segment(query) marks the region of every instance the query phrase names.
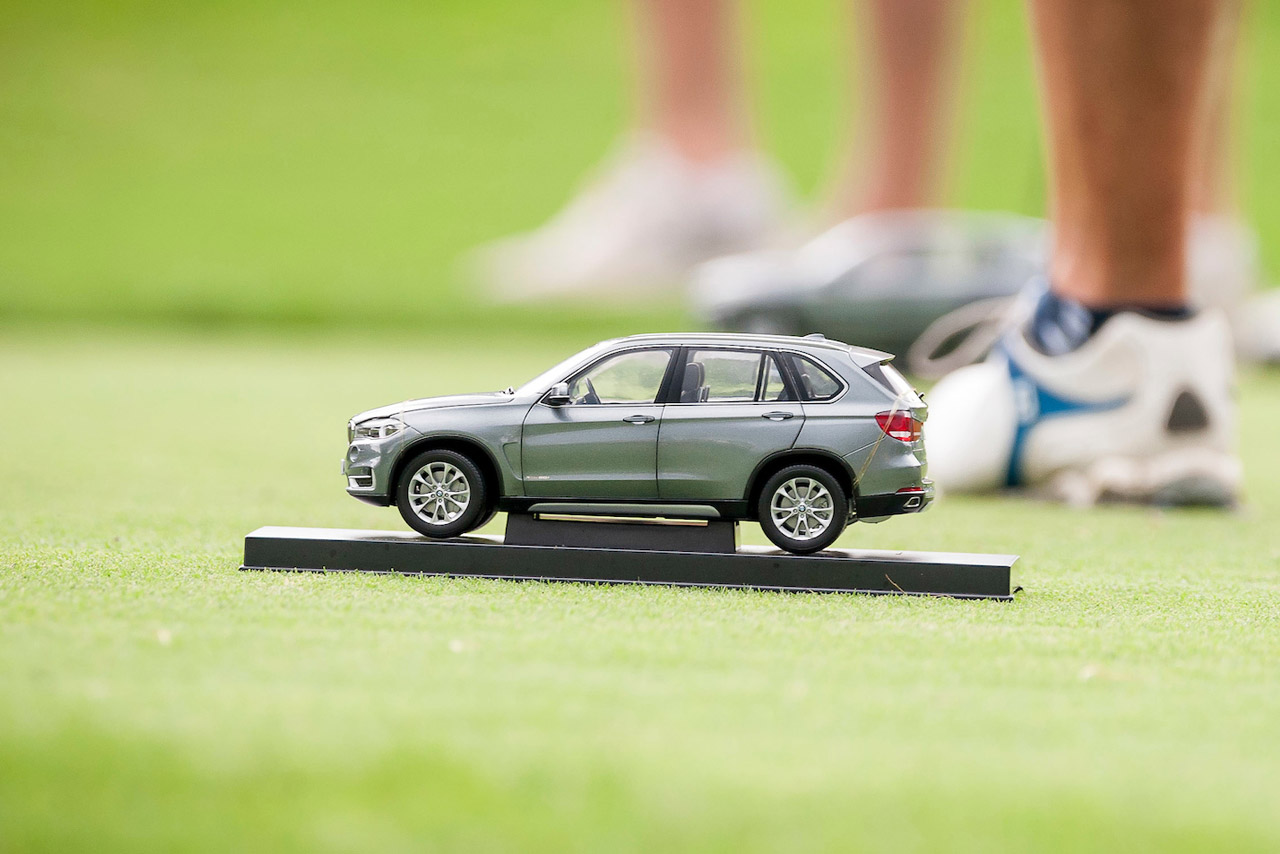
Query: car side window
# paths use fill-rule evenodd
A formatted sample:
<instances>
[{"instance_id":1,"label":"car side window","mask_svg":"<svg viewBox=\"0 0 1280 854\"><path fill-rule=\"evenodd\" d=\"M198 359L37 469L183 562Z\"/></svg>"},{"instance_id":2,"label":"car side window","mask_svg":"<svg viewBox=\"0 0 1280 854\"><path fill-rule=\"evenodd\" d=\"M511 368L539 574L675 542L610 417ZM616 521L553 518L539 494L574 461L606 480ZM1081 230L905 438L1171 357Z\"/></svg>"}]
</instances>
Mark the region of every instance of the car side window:
<instances>
[{"instance_id":1,"label":"car side window","mask_svg":"<svg viewBox=\"0 0 1280 854\"><path fill-rule=\"evenodd\" d=\"M774 355L754 351L704 349L687 351L678 401L682 403L746 403L760 401L790 400L781 370Z\"/></svg>"},{"instance_id":2,"label":"car side window","mask_svg":"<svg viewBox=\"0 0 1280 854\"><path fill-rule=\"evenodd\" d=\"M833 399L842 390L842 384L829 371L805 356L792 354L792 362L799 385L800 399L804 401L823 401Z\"/></svg>"},{"instance_id":3,"label":"car side window","mask_svg":"<svg viewBox=\"0 0 1280 854\"><path fill-rule=\"evenodd\" d=\"M722 350L690 350L685 363L685 379L680 388L680 403L745 403L755 400L755 388L760 382L760 351Z\"/></svg>"},{"instance_id":4,"label":"car side window","mask_svg":"<svg viewBox=\"0 0 1280 854\"><path fill-rule=\"evenodd\" d=\"M569 381L571 405L624 404L650 404L655 403L674 351L667 349L649 349L624 352L598 362Z\"/></svg>"},{"instance_id":5,"label":"car side window","mask_svg":"<svg viewBox=\"0 0 1280 854\"><path fill-rule=\"evenodd\" d=\"M763 354L758 351L712 350L687 350L679 399L680 403L723 403L755 401L761 373Z\"/></svg>"}]
</instances>

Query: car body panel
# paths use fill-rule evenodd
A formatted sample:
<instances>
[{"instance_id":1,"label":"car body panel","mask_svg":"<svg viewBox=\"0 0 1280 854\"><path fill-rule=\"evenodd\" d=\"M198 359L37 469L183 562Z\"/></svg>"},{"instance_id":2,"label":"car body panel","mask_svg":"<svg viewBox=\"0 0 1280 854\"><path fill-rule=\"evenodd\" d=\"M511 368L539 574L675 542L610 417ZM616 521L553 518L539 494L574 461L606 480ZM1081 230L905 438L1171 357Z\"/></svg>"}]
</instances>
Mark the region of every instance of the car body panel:
<instances>
[{"instance_id":1,"label":"car body panel","mask_svg":"<svg viewBox=\"0 0 1280 854\"><path fill-rule=\"evenodd\" d=\"M922 451L918 450L920 443L910 445L885 437L844 457L845 462L854 473L857 480L859 496L879 495L896 493L900 490L921 486L927 477L927 465Z\"/></svg>"},{"instance_id":2,"label":"car body panel","mask_svg":"<svg viewBox=\"0 0 1280 854\"><path fill-rule=\"evenodd\" d=\"M540 403L531 408L524 422L521 450L525 496L588 499L641 499L658 497L656 470L661 405L604 404L598 405L552 406Z\"/></svg>"},{"instance_id":3,"label":"car body panel","mask_svg":"<svg viewBox=\"0 0 1280 854\"><path fill-rule=\"evenodd\" d=\"M794 445L804 423L804 408L799 402L754 402L669 404L663 410L657 446L657 477L659 497L665 500L727 500L741 498L746 483L760 460Z\"/></svg>"},{"instance_id":4,"label":"car body panel","mask_svg":"<svg viewBox=\"0 0 1280 854\"><path fill-rule=\"evenodd\" d=\"M489 405L501 405L510 402L512 396L502 392L490 392L477 394L460 394L410 400L376 408L359 414L350 419L354 423L378 418L399 417L415 412L440 410L455 407Z\"/></svg>"}]
</instances>

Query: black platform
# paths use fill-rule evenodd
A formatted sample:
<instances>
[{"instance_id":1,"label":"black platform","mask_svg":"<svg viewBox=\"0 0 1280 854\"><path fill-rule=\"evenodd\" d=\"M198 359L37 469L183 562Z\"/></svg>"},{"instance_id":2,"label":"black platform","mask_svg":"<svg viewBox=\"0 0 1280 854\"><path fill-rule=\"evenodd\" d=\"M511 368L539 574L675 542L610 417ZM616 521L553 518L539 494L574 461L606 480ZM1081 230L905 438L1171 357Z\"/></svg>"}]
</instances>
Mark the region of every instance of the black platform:
<instances>
[{"instance_id":1,"label":"black platform","mask_svg":"<svg viewBox=\"0 0 1280 854\"><path fill-rule=\"evenodd\" d=\"M524 514L512 513L507 516L503 543L507 546L549 546L580 549L636 550L650 552L682 552L732 554L738 550L738 522L720 520L648 519L621 519L612 517L570 516L555 514Z\"/></svg>"},{"instance_id":2,"label":"black platform","mask_svg":"<svg viewBox=\"0 0 1280 854\"><path fill-rule=\"evenodd\" d=\"M802 557L769 548L744 546L731 550L682 551L654 549L654 542L667 540L672 530L646 524L639 532L604 522L586 522L597 544L602 536L648 539L648 548L591 545L528 544L527 539L562 540L566 529L555 530L554 521L514 516L509 532L523 543L503 542L503 538L474 535L439 542L406 532L312 528L262 527L246 537L243 569L298 571L350 571L527 580L748 588L765 590L927 595L963 598L1012 599L1011 568L1018 557L1009 555L833 549ZM710 540L723 546L724 526L735 526L727 521L708 524Z\"/></svg>"}]
</instances>

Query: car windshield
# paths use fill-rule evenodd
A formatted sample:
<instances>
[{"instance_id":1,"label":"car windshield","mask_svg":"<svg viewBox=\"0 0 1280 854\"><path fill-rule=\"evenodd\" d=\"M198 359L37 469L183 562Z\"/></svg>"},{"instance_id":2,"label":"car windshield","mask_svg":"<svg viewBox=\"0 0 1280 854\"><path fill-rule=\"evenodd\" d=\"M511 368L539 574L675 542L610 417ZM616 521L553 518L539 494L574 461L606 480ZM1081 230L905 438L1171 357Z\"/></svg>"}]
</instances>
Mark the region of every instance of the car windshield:
<instances>
[{"instance_id":1,"label":"car windshield","mask_svg":"<svg viewBox=\"0 0 1280 854\"><path fill-rule=\"evenodd\" d=\"M545 391L554 383L565 380L573 371L577 367L588 361L607 348L605 341L576 354L551 367L515 389L515 393L519 395L528 394L539 394Z\"/></svg>"}]
</instances>

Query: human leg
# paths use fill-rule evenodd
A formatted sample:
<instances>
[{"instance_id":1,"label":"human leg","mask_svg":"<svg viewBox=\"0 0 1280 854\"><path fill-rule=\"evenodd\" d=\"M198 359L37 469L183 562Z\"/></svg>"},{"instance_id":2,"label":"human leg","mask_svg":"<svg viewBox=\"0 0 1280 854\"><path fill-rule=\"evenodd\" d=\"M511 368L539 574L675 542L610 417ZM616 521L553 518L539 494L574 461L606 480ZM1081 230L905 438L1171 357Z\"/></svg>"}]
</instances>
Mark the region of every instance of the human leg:
<instances>
[{"instance_id":1,"label":"human leg","mask_svg":"<svg viewBox=\"0 0 1280 854\"><path fill-rule=\"evenodd\" d=\"M693 161L713 161L748 146L748 134L741 57L738 41L738 4L732 0L632 0L631 11L634 20L636 77L638 84L637 125L669 141L685 157Z\"/></svg>"},{"instance_id":2,"label":"human leg","mask_svg":"<svg viewBox=\"0 0 1280 854\"><path fill-rule=\"evenodd\" d=\"M1186 303L1185 226L1190 210L1192 176L1204 125L1213 33L1222 3L1218 0L1169 0L1160 4L1102 0L1035 0L1031 6L1040 59L1050 163L1051 211L1056 239L1049 273L1055 291L1088 306L1176 306Z\"/></svg>"},{"instance_id":3,"label":"human leg","mask_svg":"<svg viewBox=\"0 0 1280 854\"><path fill-rule=\"evenodd\" d=\"M957 66L962 41L965 0L864 0L853 4L860 45L857 79L862 103L855 140L832 198L834 213L840 218L877 210L936 206L956 93Z\"/></svg>"}]
</instances>

